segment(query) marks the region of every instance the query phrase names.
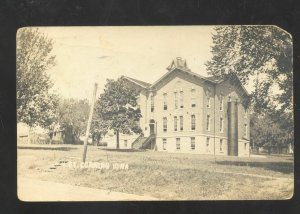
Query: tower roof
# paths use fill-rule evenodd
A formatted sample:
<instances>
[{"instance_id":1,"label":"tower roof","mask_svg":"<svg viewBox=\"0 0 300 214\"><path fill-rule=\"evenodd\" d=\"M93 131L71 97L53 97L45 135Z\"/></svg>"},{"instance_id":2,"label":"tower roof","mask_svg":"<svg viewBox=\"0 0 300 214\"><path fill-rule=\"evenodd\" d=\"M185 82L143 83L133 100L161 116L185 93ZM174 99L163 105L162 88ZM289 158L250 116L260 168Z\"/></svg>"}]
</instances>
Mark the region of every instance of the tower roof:
<instances>
[{"instance_id":1,"label":"tower roof","mask_svg":"<svg viewBox=\"0 0 300 214\"><path fill-rule=\"evenodd\" d=\"M190 70L187 66L186 60L184 60L180 57L176 57L178 58L173 59L171 63L167 68L168 71L169 69L169 71L174 69L177 68L181 69L182 70Z\"/></svg>"}]
</instances>

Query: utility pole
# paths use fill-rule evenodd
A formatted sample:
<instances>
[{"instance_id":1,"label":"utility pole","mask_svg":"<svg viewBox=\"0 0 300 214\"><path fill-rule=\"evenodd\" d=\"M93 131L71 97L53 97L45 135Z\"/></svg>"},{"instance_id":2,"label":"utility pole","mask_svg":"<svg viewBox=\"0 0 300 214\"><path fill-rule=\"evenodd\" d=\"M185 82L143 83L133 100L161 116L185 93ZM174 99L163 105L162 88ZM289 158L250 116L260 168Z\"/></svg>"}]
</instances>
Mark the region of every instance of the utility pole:
<instances>
[{"instance_id":1,"label":"utility pole","mask_svg":"<svg viewBox=\"0 0 300 214\"><path fill-rule=\"evenodd\" d=\"M86 132L86 137L84 143L84 148L82 161L85 162L86 158L87 149L88 141L89 134L92 120L92 117L94 109L94 105L96 96L97 88L97 83L95 83L94 88L93 94L92 101L90 108L89 116L88 121Z\"/></svg>"},{"instance_id":2,"label":"utility pole","mask_svg":"<svg viewBox=\"0 0 300 214\"><path fill-rule=\"evenodd\" d=\"M215 104L216 100L216 86L214 86L214 160L216 164L216 155L215 144L216 132L215 128L216 128L215 122L216 124L216 104L215 106L216 102Z\"/></svg>"}]
</instances>

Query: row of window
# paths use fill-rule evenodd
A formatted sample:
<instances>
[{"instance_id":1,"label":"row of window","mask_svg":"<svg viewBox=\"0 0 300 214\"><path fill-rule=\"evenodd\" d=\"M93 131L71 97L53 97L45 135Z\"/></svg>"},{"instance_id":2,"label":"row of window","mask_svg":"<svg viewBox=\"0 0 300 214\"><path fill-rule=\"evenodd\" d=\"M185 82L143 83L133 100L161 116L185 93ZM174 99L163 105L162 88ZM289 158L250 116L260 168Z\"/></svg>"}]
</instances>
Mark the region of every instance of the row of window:
<instances>
[{"instance_id":1,"label":"row of window","mask_svg":"<svg viewBox=\"0 0 300 214\"><path fill-rule=\"evenodd\" d=\"M191 150L195 150L196 147L195 142L195 137L191 137L190 140L190 148ZM176 138L176 150L180 150L181 148L181 143L180 138ZM222 152L223 152L223 139L220 139L219 142L219 151ZM209 150L210 143L210 139L208 136L206 139L206 148L208 152ZM163 139L163 150L166 150L167 143L167 139ZM244 143L244 150L247 150L247 143Z\"/></svg>"},{"instance_id":2,"label":"row of window","mask_svg":"<svg viewBox=\"0 0 300 214\"><path fill-rule=\"evenodd\" d=\"M196 146L195 141L195 137L191 137L190 140L190 148L191 150L195 150ZM176 150L180 150L181 146L181 143L180 138L176 138ZM220 139L219 144L219 151L222 152L223 150L223 139ZM167 143L167 139L163 139L163 150L166 150ZM210 139L208 136L206 139L206 146L208 150L210 143Z\"/></svg>"},{"instance_id":3,"label":"row of window","mask_svg":"<svg viewBox=\"0 0 300 214\"><path fill-rule=\"evenodd\" d=\"M195 130L196 128L196 119L195 115L191 115L191 130ZM210 131L210 124L211 119L209 114L208 113L206 120L206 130L209 131ZM223 133L224 129L224 121L223 117L220 117L220 125L219 129L220 133ZM167 126L168 120L167 122L167 117L164 117L163 120L163 132L167 132ZM174 116L174 131L178 131L178 118L177 116ZM180 128L179 129L181 131L183 131L183 116L180 116L179 119ZM248 125L246 124L244 124L244 136L247 137L248 135Z\"/></svg>"},{"instance_id":4,"label":"row of window","mask_svg":"<svg viewBox=\"0 0 300 214\"><path fill-rule=\"evenodd\" d=\"M185 107L184 106L184 101L183 96L184 98L184 93L185 92L181 91L179 93L179 106L178 103L178 92L174 92L174 108L176 109ZM196 93L195 89L192 89L191 92L191 107L196 107ZM164 93L163 96L163 109L166 110L168 109L167 97L167 93ZM151 112L154 112L154 97L152 94L150 99L151 105ZM221 95L220 98L220 111L223 111L223 95ZM207 97L207 107L209 108L211 107L211 103L210 101L211 99L209 94Z\"/></svg>"},{"instance_id":5,"label":"row of window","mask_svg":"<svg viewBox=\"0 0 300 214\"><path fill-rule=\"evenodd\" d=\"M195 130L196 128L196 119L195 115L191 115L191 130ZM210 131L210 115L207 115L206 122L206 130L209 131ZM167 132L167 126L168 120L167 122L167 117L164 117L163 120L163 131L166 132ZM178 117L176 116L174 116L174 131L177 131L178 129ZM223 117L221 117L220 120L220 130L221 134L223 132L224 122ZM179 119L180 129L178 130L183 131L183 116L180 116Z\"/></svg>"},{"instance_id":6,"label":"row of window","mask_svg":"<svg viewBox=\"0 0 300 214\"><path fill-rule=\"evenodd\" d=\"M210 90L208 90L206 95L207 101L207 108L210 108L211 106L211 100L212 94ZM222 111L223 111L224 107L224 100L223 102L224 98L222 93L220 96L219 103L219 107L220 105L219 110Z\"/></svg>"},{"instance_id":7,"label":"row of window","mask_svg":"<svg viewBox=\"0 0 300 214\"><path fill-rule=\"evenodd\" d=\"M191 150L195 150L196 146L195 141L195 137L191 137L190 140L190 148ZM176 150L180 150L181 143L180 142L180 138L176 138ZM223 150L223 139L220 139L219 142L219 151L222 152ZM168 140L164 138L163 141L163 150L166 150L167 141ZM206 147L208 150L210 143L210 139L208 136L206 139ZM128 143L128 141L126 140L124 140L124 147L127 147ZM245 144L244 142L244 150L246 150L247 146L246 142Z\"/></svg>"}]
</instances>

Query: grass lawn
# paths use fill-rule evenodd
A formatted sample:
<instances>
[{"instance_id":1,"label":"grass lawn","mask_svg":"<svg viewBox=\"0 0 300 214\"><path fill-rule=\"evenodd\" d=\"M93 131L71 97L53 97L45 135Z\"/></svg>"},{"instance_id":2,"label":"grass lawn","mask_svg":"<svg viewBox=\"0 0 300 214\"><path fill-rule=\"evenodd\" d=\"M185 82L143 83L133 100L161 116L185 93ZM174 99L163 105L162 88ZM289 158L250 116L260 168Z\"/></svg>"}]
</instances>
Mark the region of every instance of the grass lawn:
<instances>
[{"instance_id":1,"label":"grass lawn","mask_svg":"<svg viewBox=\"0 0 300 214\"><path fill-rule=\"evenodd\" d=\"M39 147L30 147L23 145L18 147L18 176L95 188L141 195L146 195L165 200L214 200L233 199L237 200L252 199L287 199L293 196L294 182L293 174L294 162L293 157L289 157L269 156L265 158L249 157L245 158L216 156L216 161L214 157L210 155L188 154L178 154L147 151L141 152L119 151L108 151L92 146L88 146L87 161L105 162L114 163L125 163L129 166L128 170L83 169L79 168L75 169L61 166L49 171L49 167L61 160L77 161L80 162L82 155L82 146L73 146L61 147L57 146Z\"/></svg>"}]
</instances>

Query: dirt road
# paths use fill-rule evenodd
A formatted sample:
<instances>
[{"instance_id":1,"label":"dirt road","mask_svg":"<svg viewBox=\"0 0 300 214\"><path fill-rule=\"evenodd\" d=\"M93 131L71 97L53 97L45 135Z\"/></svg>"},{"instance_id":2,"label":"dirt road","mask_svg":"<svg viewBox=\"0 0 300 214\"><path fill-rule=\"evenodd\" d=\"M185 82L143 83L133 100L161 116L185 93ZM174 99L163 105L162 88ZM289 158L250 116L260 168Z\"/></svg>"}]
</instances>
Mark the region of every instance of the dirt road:
<instances>
[{"instance_id":1,"label":"dirt road","mask_svg":"<svg viewBox=\"0 0 300 214\"><path fill-rule=\"evenodd\" d=\"M96 189L65 184L58 183L54 182L37 180L29 178L22 177L18 177L18 196L20 200L25 201L126 201L141 200L150 201L158 199L148 196L141 196L132 194L128 194L119 192L113 192L106 190Z\"/></svg>"}]
</instances>

